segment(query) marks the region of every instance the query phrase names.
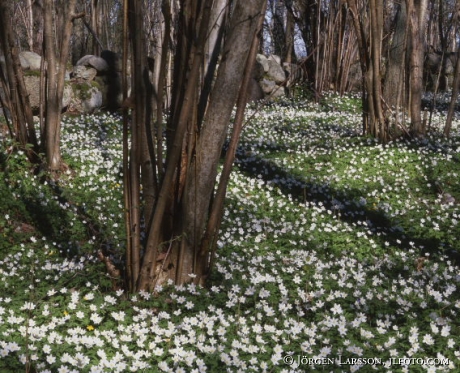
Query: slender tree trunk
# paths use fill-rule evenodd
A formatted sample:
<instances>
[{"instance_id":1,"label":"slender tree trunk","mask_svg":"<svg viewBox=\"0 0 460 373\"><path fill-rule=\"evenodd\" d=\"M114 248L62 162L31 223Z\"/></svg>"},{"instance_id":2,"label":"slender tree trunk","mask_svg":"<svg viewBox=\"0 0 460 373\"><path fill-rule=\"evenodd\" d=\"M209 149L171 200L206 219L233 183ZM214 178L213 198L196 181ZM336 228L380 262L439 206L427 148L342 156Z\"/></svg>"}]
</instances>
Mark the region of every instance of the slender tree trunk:
<instances>
[{"instance_id":1,"label":"slender tree trunk","mask_svg":"<svg viewBox=\"0 0 460 373\"><path fill-rule=\"evenodd\" d=\"M459 92L460 84L460 47L457 52L457 58L454 75L452 91L451 100L449 104L447 117L446 122L443 133L445 137L449 137L452 125L452 121L456 105Z\"/></svg>"},{"instance_id":2,"label":"slender tree trunk","mask_svg":"<svg viewBox=\"0 0 460 373\"><path fill-rule=\"evenodd\" d=\"M163 110L166 91L165 90L168 71L168 61L170 54L170 38L172 19L172 14L169 0L163 0L162 11L163 12L164 24L162 39L162 45L157 58L155 65L159 72L155 71L155 75L156 79L154 85L154 98L156 113L156 126L157 142L156 144L157 170L158 179L161 180L163 176L163 152L164 148L163 143Z\"/></svg>"},{"instance_id":3,"label":"slender tree trunk","mask_svg":"<svg viewBox=\"0 0 460 373\"><path fill-rule=\"evenodd\" d=\"M382 54L381 56L382 45L383 19L383 5L381 1L377 0L371 0L370 10L371 12L371 57L370 61L372 65L372 78L373 82L372 86L373 92L372 97L374 101L373 105L375 112L375 117L373 121L374 125L373 124L372 134L384 142L387 142L388 132L385 123L385 119L382 104L381 66Z\"/></svg>"},{"instance_id":4,"label":"slender tree trunk","mask_svg":"<svg viewBox=\"0 0 460 373\"><path fill-rule=\"evenodd\" d=\"M5 60L6 72L1 71L2 86L4 87L5 100L11 116L12 126L12 134L14 137L25 150L28 157L32 162L38 162L38 144L33 121L32 112L28 97L28 93L25 86L22 69L20 63L19 54L14 37L12 25L12 13L9 2L5 0L0 0L0 44ZM32 144L32 149L26 148L26 144Z\"/></svg>"},{"instance_id":5,"label":"slender tree trunk","mask_svg":"<svg viewBox=\"0 0 460 373\"><path fill-rule=\"evenodd\" d=\"M38 1L32 1L33 24L33 45L32 50L40 55L43 51L43 39L44 35L43 24L43 9L41 3Z\"/></svg>"},{"instance_id":6,"label":"slender tree trunk","mask_svg":"<svg viewBox=\"0 0 460 373\"><path fill-rule=\"evenodd\" d=\"M280 56L282 59L286 52L286 34L284 24L285 8L283 3L279 0L273 0L272 12L273 18L272 39L274 54Z\"/></svg>"},{"instance_id":7,"label":"slender tree trunk","mask_svg":"<svg viewBox=\"0 0 460 373\"><path fill-rule=\"evenodd\" d=\"M125 212L125 226L127 239L126 256L126 272L125 276L127 288L130 292L136 291L136 284L138 276L140 264L140 244L139 235L134 235L132 230L133 224L133 214L139 214L133 203L133 198L132 196L133 190L139 190L141 185L135 185L131 184L130 169L129 144L129 130L128 107L124 105L123 110L123 183L124 188L123 193ZM128 15L129 11L129 0L123 0L123 47L122 70L122 86L123 102L128 101L128 39L129 19Z\"/></svg>"},{"instance_id":8,"label":"slender tree trunk","mask_svg":"<svg viewBox=\"0 0 460 373\"><path fill-rule=\"evenodd\" d=\"M303 65L307 73L308 78L312 83L316 82L316 68L321 61L317 61L317 50L321 42L320 35L317 31L321 27L321 23L319 5L319 1L315 0L286 0L285 4L289 12L293 16L294 20L298 27L306 47L307 56L304 61ZM319 98L320 92L316 91L316 97ZM316 83L315 84L315 90L317 87Z\"/></svg>"},{"instance_id":9,"label":"slender tree trunk","mask_svg":"<svg viewBox=\"0 0 460 373\"><path fill-rule=\"evenodd\" d=\"M421 112L421 104L423 85L423 71L424 49L424 30L427 0L407 0L407 5L408 17L410 24L409 30L410 30L411 49L410 56L410 108L411 126L410 130L412 135L417 137L424 136L425 132L422 121Z\"/></svg>"},{"instance_id":10,"label":"slender tree trunk","mask_svg":"<svg viewBox=\"0 0 460 373\"><path fill-rule=\"evenodd\" d=\"M99 44L96 40L99 40L100 36L100 30L99 13L100 11L99 0L91 0L91 28L95 34L95 40L93 40L93 47L92 54L99 56L101 51Z\"/></svg>"},{"instance_id":11,"label":"slender tree trunk","mask_svg":"<svg viewBox=\"0 0 460 373\"><path fill-rule=\"evenodd\" d=\"M47 164L48 168L54 171L59 169L61 165L60 140L61 118L62 100L64 88L66 65L69 53L71 32L72 30L72 21L78 17L82 17L84 14L74 15L76 0L69 0L62 8L57 10L54 5L52 0L44 0L44 32L45 54L47 72L46 79L46 88L47 97L46 101L45 128L45 148ZM58 41L55 35L56 29L61 24L60 32ZM55 54L59 50L59 55Z\"/></svg>"},{"instance_id":12,"label":"slender tree trunk","mask_svg":"<svg viewBox=\"0 0 460 373\"><path fill-rule=\"evenodd\" d=\"M44 0L44 33L45 53L47 77L46 80L46 93L45 132L45 150L47 157L47 165L52 170L57 170L60 166L61 159L60 152L59 123L60 119L57 89L56 52L53 25L55 24L53 19L54 9L53 0Z\"/></svg>"},{"instance_id":13,"label":"slender tree trunk","mask_svg":"<svg viewBox=\"0 0 460 373\"><path fill-rule=\"evenodd\" d=\"M294 18L291 12L287 11L286 18L286 22L285 45L285 53L282 57L283 61L287 63L296 63L297 59L294 46L295 24Z\"/></svg>"}]
</instances>

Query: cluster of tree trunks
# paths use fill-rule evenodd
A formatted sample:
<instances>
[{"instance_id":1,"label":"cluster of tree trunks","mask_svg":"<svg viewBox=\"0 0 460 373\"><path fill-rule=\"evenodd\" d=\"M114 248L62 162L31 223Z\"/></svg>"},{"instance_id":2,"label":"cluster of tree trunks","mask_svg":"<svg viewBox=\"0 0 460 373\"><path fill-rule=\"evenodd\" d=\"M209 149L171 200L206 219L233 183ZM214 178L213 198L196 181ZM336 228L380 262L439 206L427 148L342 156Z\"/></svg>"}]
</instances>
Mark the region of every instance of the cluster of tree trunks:
<instances>
[{"instance_id":1,"label":"cluster of tree trunks","mask_svg":"<svg viewBox=\"0 0 460 373\"><path fill-rule=\"evenodd\" d=\"M166 144L162 144L163 127L160 109L162 105L160 92L153 88L164 87L166 60L162 54L158 82L152 86L148 80L142 22L142 5L135 1L128 1L129 29L133 53L134 110L131 126L131 146L129 160L125 165L126 179L127 228L129 243L127 255L127 279L131 290L151 289L168 278L178 283L190 282L192 274L196 282L203 282L209 273L222 204L228 179L221 181L216 193L216 180L218 165L233 107L239 94L244 96L257 49L257 34L261 26L264 14L265 0L234 1L230 14L227 2L207 0L201 2L183 2L178 15L177 44L174 64L171 112L167 125ZM169 6L164 3L165 28L171 24ZM146 224L146 239L142 246L140 240L141 220ZM151 122L152 101L157 110L156 121ZM242 113L247 100L243 98L237 102ZM140 188L143 184L143 210L138 209L141 204ZM233 129L236 142L239 136L236 122ZM217 58L220 54L219 67L216 71ZM167 156L163 162L163 148Z\"/></svg>"}]
</instances>

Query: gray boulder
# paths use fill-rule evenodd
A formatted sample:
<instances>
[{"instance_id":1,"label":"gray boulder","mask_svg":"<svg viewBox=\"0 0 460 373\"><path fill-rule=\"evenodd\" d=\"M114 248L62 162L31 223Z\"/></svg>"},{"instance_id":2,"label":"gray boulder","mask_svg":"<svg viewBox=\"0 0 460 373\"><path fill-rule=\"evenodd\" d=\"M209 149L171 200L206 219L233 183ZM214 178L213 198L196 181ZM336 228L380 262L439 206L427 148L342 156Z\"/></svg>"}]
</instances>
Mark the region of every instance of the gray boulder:
<instances>
[{"instance_id":1,"label":"gray boulder","mask_svg":"<svg viewBox=\"0 0 460 373\"><path fill-rule=\"evenodd\" d=\"M24 77L24 81L26 88L26 89L29 94L29 101L33 112L36 113L39 111L40 97L40 78L39 76L31 75L25 75Z\"/></svg>"},{"instance_id":2,"label":"gray boulder","mask_svg":"<svg viewBox=\"0 0 460 373\"><path fill-rule=\"evenodd\" d=\"M96 111L102 107L102 94L97 88L93 87L92 87L88 93L89 93L89 97L83 101L83 105L84 113L92 113Z\"/></svg>"},{"instance_id":3,"label":"gray boulder","mask_svg":"<svg viewBox=\"0 0 460 373\"><path fill-rule=\"evenodd\" d=\"M251 95L252 94L259 97L262 92L266 98L275 99L285 96L286 73L280 64L281 60L279 56L273 55L269 56L268 58L261 54L256 55L256 62L252 74L253 80L257 81L259 88L257 89L252 89Z\"/></svg>"},{"instance_id":4,"label":"gray boulder","mask_svg":"<svg viewBox=\"0 0 460 373\"><path fill-rule=\"evenodd\" d=\"M40 71L41 63L41 56L34 52L26 51L24 51L19 54L21 60L23 60L25 65L28 66L29 69L33 71ZM21 64L22 66L22 61Z\"/></svg>"},{"instance_id":5,"label":"gray boulder","mask_svg":"<svg viewBox=\"0 0 460 373\"><path fill-rule=\"evenodd\" d=\"M259 82L261 88L264 93L264 94L269 95L276 87L276 85L274 81L266 79L264 79Z\"/></svg>"},{"instance_id":6,"label":"gray boulder","mask_svg":"<svg viewBox=\"0 0 460 373\"><path fill-rule=\"evenodd\" d=\"M26 89L29 95L29 100L33 113L39 113L40 97L40 76L34 75L25 75L24 78ZM69 106L73 95L73 91L70 84L66 84L64 88L63 96L62 101L62 105L63 109Z\"/></svg>"},{"instance_id":7,"label":"gray boulder","mask_svg":"<svg viewBox=\"0 0 460 373\"><path fill-rule=\"evenodd\" d=\"M71 83L73 92L73 96L69 105L69 111L81 113L92 113L96 111L102 107L102 94L95 83L91 82L87 82L77 83Z\"/></svg>"},{"instance_id":8,"label":"gray boulder","mask_svg":"<svg viewBox=\"0 0 460 373\"><path fill-rule=\"evenodd\" d=\"M71 84L67 83L66 83L64 87L62 102L62 107L63 109L67 108L70 104L73 96L73 90Z\"/></svg>"},{"instance_id":9,"label":"gray boulder","mask_svg":"<svg viewBox=\"0 0 460 373\"><path fill-rule=\"evenodd\" d=\"M30 65L28 61L20 54L19 56L21 67L24 70L28 70L30 69Z\"/></svg>"},{"instance_id":10,"label":"gray boulder","mask_svg":"<svg viewBox=\"0 0 460 373\"><path fill-rule=\"evenodd\" d=\"M267 74L269 79L274 81L275 83L280 84L284 82L286 78L285 72L284 71L280 64L279 64L273 60L268 60L269 68L269 70Z\"/></svg>"},{"instance_id":11,"label":"gray boulder","mask_svg":"<svg viewBox=\"0 0 460 373\"><path fill-rule=\"evenodd\" d=\"M88 66L93 68L97 70L97 72L104 72L108 71L109 67L108 63L103 59L103 58L92 55L87 55L83 57L78 61L77 60L76 66Z\"/></svg>"},{"instance_id":12,"label":"gray boulder","mask_svg":"<svg viewBox=\"0 0 460 373\"><path fill-rule=\"evenodd\" d=\"M264 76L266 72L263 65L257 62L255 62L253 67L252 74L252 78L256 79L257 81L261 80Z\"/></svg>"},{"instance_id":13,"label":"gray boulder","mask_svg":"<svg viewBox=\"0 0 460 373\"><path fill-rule=\"evenodd\" d=\"M272 61L278 64L279 65L281 65L281 57L277 55L272 55L274 54L270 55L267 58L268 61Z\"/></svg>"},{"instance_id":14,"label":"gray boulder","mask_svg":"<svg viewBox=\"0 0 460 373\"><path fill-rule=\"evenodd\" d=\"M257 54L256 59L256 64L260 65L265 73L267 73L269 69L268 59L263 55L261 54Z\"/></svg>"},{"instance_id":15,"label":"gray boulder","mask_svg":"<svg viewBox=\"0 0 460 373\"><path fill-rule=\"evenodd\" d=\"M272 91L270 95L270 99L277 99L282 98L286 96L285 88L282 86L276 86L276 88Z\"/></svg>"},{"instance_id":16,"label":"gray boulder","mask_svg":"<svg viewBox=\"0 0 460 373\"><path fill-rule=\"evenodd\" d=\"M91 81L95 78L97 74L97 70L95 68L83 66L84 65L78 65L73 68L73 71L72 78L77 79L81 79L87 81Z\"/></svg>"}]
</instances>

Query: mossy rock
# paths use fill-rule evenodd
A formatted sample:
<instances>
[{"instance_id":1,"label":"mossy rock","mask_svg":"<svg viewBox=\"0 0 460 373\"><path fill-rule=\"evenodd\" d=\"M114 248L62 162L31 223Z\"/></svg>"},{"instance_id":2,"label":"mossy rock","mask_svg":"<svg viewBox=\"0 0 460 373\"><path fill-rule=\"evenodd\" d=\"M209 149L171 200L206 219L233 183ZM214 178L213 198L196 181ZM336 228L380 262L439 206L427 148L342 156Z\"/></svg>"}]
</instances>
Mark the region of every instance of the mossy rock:
<instances>
[{"instance_id":1,"label":"mossy rock","mask_svg":"<svg viewBox=\"0 0 460 373\"><path fill-rule=\"evenodd\" d=\"M24 76L29 76L40 77L40 74L41 76L39 69L38 71L34 70L24 70L23 72Z\"/></svg>"},{"instance_id":2,"label":"mossy rock","mask_svg":"<svg viewBox=\"0 0 460 373\"><path fill-rule=\"evenodd\" d=\"M99 88L100 87L99 83L95 82L72 82L71 85L74 94L72 99L71 106L71 110L82 113L91 113L99 109L102 105L102 94Z\"/></svg>"}]
</instances>

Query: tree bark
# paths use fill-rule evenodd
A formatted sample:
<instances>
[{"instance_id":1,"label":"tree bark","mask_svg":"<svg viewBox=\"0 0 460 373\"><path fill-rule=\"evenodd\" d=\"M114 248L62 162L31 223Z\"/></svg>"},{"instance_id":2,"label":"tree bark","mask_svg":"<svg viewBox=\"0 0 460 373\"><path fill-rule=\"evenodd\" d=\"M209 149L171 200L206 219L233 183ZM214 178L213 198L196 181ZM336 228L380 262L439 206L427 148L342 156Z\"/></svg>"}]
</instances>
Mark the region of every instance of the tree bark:
<instances>
[{"instance_id":1,"label":"tree bark","mask_svg":"<svg viewBox=\"0 0 460 373\"><path fill-rule=\"evenodd\" d=\"M410 85L410 112L411 124L410 131L412 136L419 137L425 135L425 129L423 126L421 112L421 104L423 84L423 71L424 49L424 30L427 0L407 0L407 5L408 17L410 24L409 30L411 43L410 62L410 75L409 79Z\"/></svg>"},{"instance_id":2,"label":"tree bark","mask_svg":"<svg viewBox=\"0 0 460 373\"><path fill-rule=\"evenodd\" d=\"M5 60L6 72L0 71L6 101L11 117L12 124L11 133L25 151L29 159L34 163L38 163L38 143L35 131L32 114L27 92L24 81L23 74L19 58L19 52L14 39L14 35L12 25L12 12L9 1L4 0L0 0L0 44ZM32 148L28 148L26 144L32 144Z\"/></svg>"},{"instance_id":3,"label":"tree bark","mask_svg":"<svg viewBox=\"0 0 460 373\"><path fill-rule=\"evenodd\" d=\"M193 96L199 81L199 72L203 61L204 45L208 28L210 11L212 4L212 0L206 0L200 13L204 22L201 22L197 43L192 45L192 65L188 75L187 84L184 89L184 98L181 102L176 99L175 108L180 110L177 115L172 115L177 124L174 128L174 136L171 141L168 151L168 158L160 190L158 194L152 221L149 225L145 252L142 262L141 269L137 283L137 290L149 289L155 279L155 273L157 270L157 259L162 237L161 233L163 225L165 211L168 203L171 203L170 198L174 185L174 178L177 174L177 167L182 154L182 148L187 127L194 101ZM185 74L180 74L180 76L185 76Z\"/></svg>"},{"instance_id":4,"label":"tree bark","mask_svg":"<svg viewBox=\"0 0 460 373\"><path fill-rule=\"evenodd\" d=\"M223 56L201 131L197 144L196 153L187 176L188 180L184 194L183 212L185 237L182 241L180 257L181 265L181 270L178 276L178 282L180 283L188 280L188 274L196 272L199 281L200 277L206 275L207 262L209 258L198 256L203 236L210 203L213 193L217 172L217 168L231 113L238 94L251 44L255 35L258 30L259 20L263 15L264 0L238 0L235 5L229 29L229 34L224 47ZM197 262L201 271L197 273Z\"/></svg>"},{"instance_id":5,"label":"tree bark","mask_svg":"<svg viewBox=\"0 0 460 373\"><path fill-rule=\"evenodd\" d=\"M376 0L371 0L370 7L370 30L368 34L366 31L366 26L363 20L363 16L364 9L358 9L356 0L347 0L352 16L360 54L360 62L363 78L363 91L362 95L363 109L363 134L374 136L385 142L388 135L381 100L382 95L381 82L381 67L380 69L381 57L382 15L382 5Z\"/></svg>"},{"instance_id":6,"label":"tree bark","mask_svg":"<svg viewBox=\"0 0 460 373\"><path fill-rule=\"evenodd\" d=\"M452 91L451 100L449 104L446 122L443 133L445 137L449 137L452 125L452 122L459 92L460 84L460 47L457 52L457 59L455 67L453 83Z\"/></svg>"},{"instance_id":7,"label":"tree bark","mask_svg":"<svg viewBox=\"0 0 460 373\"><path fill-rule=\"evenodd\" d=\"M407 18L406 3L404 2L400 2L394 21L395 29L391 45L389 50L388 65L386 71L384 87L384 95L385 101L390 108L397 110L397 112L406 107L405 102L405 71L406 63L401 63L406 61L407 38L406 35Z\"/></svg>"},{"instance_id":8,"label":"tree bark","mask_svg":"<svg viewBox=\"0 0 460 373\"><path fill-rule=\"evenodd\" d=\"M207 268L207 260L203 259L198 261L197 273L209 273L212 269L217 246L217 238L221 223L223 214L225 197L235 157L238 144L243 127L244 115L248 93L248 88L258 48L259 38L255 34L246 64L242 83L239 92L232 134L225 157L225 159L219 182L210 210L210 214L201 244L199 255L200 258L209 258L209 267ZM259 17L259 29L262 29L263 17Z\"/></svg>"},{"instance_id":9,"label":"tree bark","mask_svg":"<svg viewBox=\"0 0 460 373\"><path fill-rule=\"evenodd\" d=\"M56 11L52 0L44 0L44 32L45 54L47 74L46 75L46 90L47 96L46 100L45 129L45 148L47 164L48 168L53 171L59 170L61 164L60 141L61 118L62 100L64 88L66 65L69 52L70 40L72 28L72 21L76 18L74 13L76 0L69 0L66 5L62 4L62 8ZM56 38L55 32L58 25L64 25L60 30L60 38ZM59 50L59 55L55 54Z\"/></svg>"}]
</instances>

